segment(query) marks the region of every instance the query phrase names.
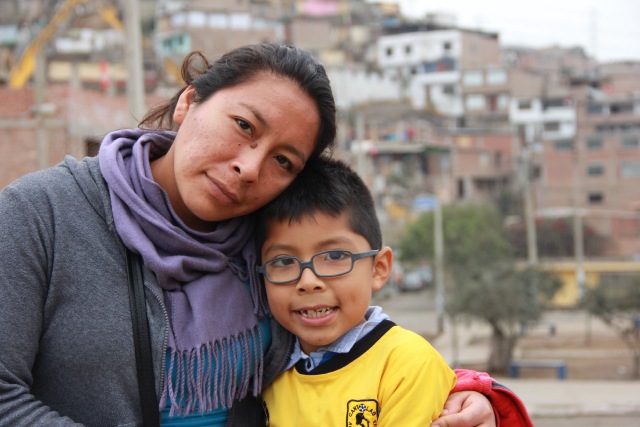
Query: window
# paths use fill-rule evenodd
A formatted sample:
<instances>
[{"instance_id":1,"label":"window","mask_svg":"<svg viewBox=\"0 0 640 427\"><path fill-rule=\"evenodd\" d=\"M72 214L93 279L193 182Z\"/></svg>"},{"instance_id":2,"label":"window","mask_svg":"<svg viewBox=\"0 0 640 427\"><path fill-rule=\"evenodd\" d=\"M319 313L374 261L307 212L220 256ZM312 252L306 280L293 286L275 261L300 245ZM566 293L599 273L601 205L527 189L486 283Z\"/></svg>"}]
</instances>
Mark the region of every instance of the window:
<instances>
[{"instance_id":1,"label":"window","mask_svg":"<svg viewBox=\"0 0 640 427\"><path fill-rule=\"evenodd\" d=\"M406 45L405 48L405 54L410 55L412 51L412 46L410 45Z\"/></svg>"},{"instance_id":2,"label":"window","mask_svg":"<svg viewBox=\"0 0 640 427\"><path fill-rule=\"evenodd\" d=\"M586 140L586 145L588 150L602 150L603 144L602 139L598 137L588 137Z\"/></svg>"},{"instance_id":3,"label":"window","mask_svg":"<svg viewBox=\"0 0 640 427\"><path fill-rule=\"evenodd\" d=\"M499 94L497 100L497 106L498 110L503 111L508 109L509 98L507 94Z\"/></svg>"},{"instance_id":4,"label":"window","mask_svg":"<svg viewBox=\"0 0 640 427\"><path fill-rule=\"evenodd\" d=\"M451 42L444 42L443 45L443 50L446 52L450 51L452 47L452 46Z\"/></svg>"},{"instance_id":5,"label":"window","mask_svg":"<svg viewBox=\"0 0 640 427\"><path fill-rule=\"evenodd\" d=\"M599 133L627 132L636 131L640 131L640 122L627 122L623 123L610 123L600 124L596 125L596 132Z\"/></svg>"},{"instance_id":6,"label":"window","mask_svg":"<svg viewBox=\"0 0 640 427\"><path fill-rule=\"evenodd\" d=\"M187 21L187 15L184 13L177 13L173 15L171 15L170 21L172 26L178 27L186 25Z\"/></svg>"},{"instance_id":7,"label":"window","mask_svg":"<svg viewBox=\"0 0 640 427\"><path fill-rule=\"evenodd\" d=\"M501 85L507 83L507 74L506 70L502 69L493 69L487 71L487 84L492 85Z\"/></svg>"},{"instance_id":8,"label":"window","mask_svg":"<svg viewBox=\"0 0 640 427\"><path fill-rule=\"evenodd\" d=\"M549 99L543 100L542 104L543 110L546 110L552 108L556 108L570 106L571 104L571 100L562 98L558 98L554 99Z\"/></svg>"},{"instance_id":9,"label":"window","mask_svg":"<svg viewBox=\"0 0 640 427\"><path fill-rule=\"evenodd\" d=\"M386 56L390 57L391 56L393 55L393 48L391 47L387 47L386 50Z\"/></svg>"},{"instance_id":10,"label":"window","mask_svg":"<svg viewBox=\"0 0 640 427\"><path fill-rule=\"evenodd\" d=\"M624 137L622 140L622 148L625 149L636 149L640 148L640 138L636 136L627 136L629 137Z\"/></svg>"},{"instance_id":11,"label":"window","mask_svg":"<svg viewBox=\"0 0 640 427\"><path fill-rule=\"evenodd\" d=\"M466 71L463 75L463 84L466 86L479 86L483 84L483 79L482 72L480 71Z\"/></svg>"},{"instance_id":12,"label":"window","mask_svg":"<svg viewBox=\"0 0 640 427\"><path fill-rule=\"evenodd\" d=\"M560 123L558 122L547 122L545 123L544 124L544 131L551 132L560 130Z\"/></svg>"},{"instance_id":13,"label":"window","mask_svg":"<svg viewBox=\"0 0 640 427\"><path fill-rule=\"evenodd\" d=\"M206 26L207 16L204 12L196 11L191 11L189 12L188 13L188 24L194 27L204 27Z\"/></svg>"},{"instance_id":14,"label":"window","mask_svg":"<svg viewBox=\"0 0 640 427\"><path fill-rule=\"evenodd\" d=\"M602 193L598 192L590 192L588 195L588 203L591 204L599 204L603 203L604 199L604 195Z\"/></svg>"},{"instance_id":15,"label":"window","mask_svg":"<svg viewBox=\"0 0 640 427\"><path fill-rule=\"evenodd\" d=\"M569 151L573 150L573 141L571 140L558 140L554 142L554 149L557 151Z\"/></svg>"},{"instance_id":16,"label":"window","mask_svg":"<svg viewBox=\"0 0 640 427\"><path fill-rule=\"evenodd\" d=\"M527 110L531 109L532 105L532 103L530 99L521 99L519 100L518 101L518 109L521 110Z\"/></svg>"},{"instance_id":17,"label":"window","mask_svg":"<svg viewBox=\"0 0 640 427\"><path fill-rule=\"evenodd\" d=\"M465 100L466 108L471 111L483 110L486 106L485 96L478 94L474 94L472 95L468 95Z\"/></svg>"},{"instance_id":18,"label":"window","mask_svg":"<svg viewBox=\"0 0 640 427\"><path fill-rule=\"evenodd\" d=\"M438 60L431 62L425 62L422 64L422 68L425 73L431 73L438 72L451 71L456 69L456 60L449 58L442 58Z\"/></svg>"},{"instance_id":19,"label":"window","mask_svg":"<svg viewBox=\"0 0 640 427\"><path fill-rule=\"evenodd\" d=\"M630 113L634 112L633 111L633 103L629 102L624 102L626 103L615 103L610 105L610 108L611 114Z\"/></svg>"},{"instance_id":20,"label":"window","mask_svg":"<svg viewBox=\"0 0 640 427\"><path fill-rule=\"evenodd\" d=\"M587 175L591 177L603 176L604 172L604 167L601 165L594 164L592 165L588 165L587 170Z\"/></svg>"},{"instance_id":21,"label":"window","mask_svg":"<svg viewBox=\"0 0 640 427\"><path fill-rule=\"evenodd\" d=\"M443 94L451 95L455 95L455 89L454 85L444 85L443 84L442 89Z\"/></svg>"},{"instance_id":22,"label":"window","mask_svg":"<svg viewBox=\"0 0 640 427\"><path fill-rule=\"evenodd\" d=\"M491 154L486 152L484 152L480 154L479 160L479 164L483 169L487 168L490 164L491 160Z\"/></svg>"},{"instance_id":23,"label":"window","mask_svg":"<svg viewBox=\"0 0 640 427\"><path fill-rule=\"evenodd\" d=\"M208 18L208 24L210 28L226 28L229 26L228 21L228 16L227 14L219 13L213 13L215 14L211 14Z\"/></svg>"},{"instance_id":24,"label":"window","mask_svg":"<svg viewBox=\"0 0 640 427\"><path fill-rule=\"evenodd\" d=\"M591 115L604 114L605 109L603 104L589 103L587 106L587 114Z\"/></svg>"},{"instance_id":25,"label":"window","mask_svg":"<svg viewBox=\"0 0 640 427\"><path fill-rule=\"evenodd\" d=\"M640 162L626 162L621 164L621 176L624 178L640 178Z\"/></svg>"}]
</instances>

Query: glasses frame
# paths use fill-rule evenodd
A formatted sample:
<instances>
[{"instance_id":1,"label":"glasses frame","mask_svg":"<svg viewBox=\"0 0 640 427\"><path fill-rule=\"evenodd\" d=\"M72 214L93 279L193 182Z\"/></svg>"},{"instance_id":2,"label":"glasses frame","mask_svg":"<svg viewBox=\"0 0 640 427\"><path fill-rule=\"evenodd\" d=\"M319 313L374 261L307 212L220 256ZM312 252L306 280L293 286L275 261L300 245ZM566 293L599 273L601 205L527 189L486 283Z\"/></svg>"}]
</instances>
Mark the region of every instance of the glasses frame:
<instances>
[{"instance_id":1,"label":"glasses frame","mask_svg":"<svg viewBox=\"0 0 640 427\"><path fill-rule=\"evenodd\" d=\"M378 249L356 253L346 250L341 250L335 249L333 250L328 250L319 252L313 255L309 261L304 262L298 258L293 256L289 256L285 257L297 260L300 268L297 277L293 279L285 281L275 281L271 280L267 272L266 268L268 264L283 257L273 258L267 261L262 265L256 267L256 271L261 274L263 274L268 281L273 284L287 284L298 281L306 268L309 268L317 278L325 278L338 277L350 273L353 269L354 265L357 260L377 255L381 251ZM341 252L350 254L351 258L351 266L348 271L337 274L320 274L316 272L313 266L314 257L331 252Z\"/></svg>"}]
</instances>

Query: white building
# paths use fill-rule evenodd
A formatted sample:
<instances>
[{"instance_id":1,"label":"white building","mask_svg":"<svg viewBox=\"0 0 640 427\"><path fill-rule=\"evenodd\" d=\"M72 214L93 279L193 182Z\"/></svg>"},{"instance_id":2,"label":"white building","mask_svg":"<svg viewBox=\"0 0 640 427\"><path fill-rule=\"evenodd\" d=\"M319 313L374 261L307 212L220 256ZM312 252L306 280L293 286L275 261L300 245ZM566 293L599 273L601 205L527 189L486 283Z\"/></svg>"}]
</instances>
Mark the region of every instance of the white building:
<instances>
[{"instance_id":1,"label":"white building","mask_svg":"<svg viewBox=\"0 0 640 427\"><path fill-rule=\"evenodd\" d=\"M429 110L448 117L461 117L464 113L464 108L461 85L462 72L467 69L500 64L500 49L497 35L488 33L458 29L411 32L383 36L378 39L377 48L377 62L384 75L397 80L402 88L402 96L410 99L414 108Z\"/></svg>"}]
</instances>

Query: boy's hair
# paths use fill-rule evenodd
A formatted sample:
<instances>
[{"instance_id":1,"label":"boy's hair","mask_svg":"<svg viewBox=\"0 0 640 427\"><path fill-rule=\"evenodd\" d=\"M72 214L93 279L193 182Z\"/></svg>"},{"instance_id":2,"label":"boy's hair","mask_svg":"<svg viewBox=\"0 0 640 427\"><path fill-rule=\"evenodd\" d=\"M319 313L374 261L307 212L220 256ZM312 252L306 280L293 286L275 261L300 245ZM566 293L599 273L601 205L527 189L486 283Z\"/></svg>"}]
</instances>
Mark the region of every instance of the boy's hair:
<instances>
[{"instance_id":1,"label":"boy's hair","mask_svg":"<svg viewBox=\"0 0 640 427\"><path fill-rule=\"evenodd\" d=\"M267 236L270 221L297 221L310 217L319 212L335 217L345 213L351 230L364 237L373 249L382 249L382 235L380 225L376 214L374 200L367 186L358 174L348 165L341 161L325 157L321 157L309 161L303 170L283 193L260 210L258 215L257 238L258 247L262 246Z\"/></svg>"}]
</instances>

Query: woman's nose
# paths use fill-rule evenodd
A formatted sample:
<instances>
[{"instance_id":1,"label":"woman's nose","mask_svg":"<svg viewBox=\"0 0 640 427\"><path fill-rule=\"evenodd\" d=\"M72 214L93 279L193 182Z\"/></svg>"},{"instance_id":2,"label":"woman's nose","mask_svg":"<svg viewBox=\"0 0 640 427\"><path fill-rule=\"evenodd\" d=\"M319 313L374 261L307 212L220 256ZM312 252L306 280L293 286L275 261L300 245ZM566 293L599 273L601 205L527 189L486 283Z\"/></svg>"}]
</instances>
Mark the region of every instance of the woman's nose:
<instances>
[{"instance_id":1,"label":"woman's nose","mask_svg":"<svg viewBox=\"0 0 640 427\"><path fill-rule=\"evenodd\" d=\"M249 182L257 181L260 173L260 169L264 161L261 154L256 150L246 150L245 152L235 158L231 163L234 172L240 175L241 180Z\"/></svg>"}]
</instances>

